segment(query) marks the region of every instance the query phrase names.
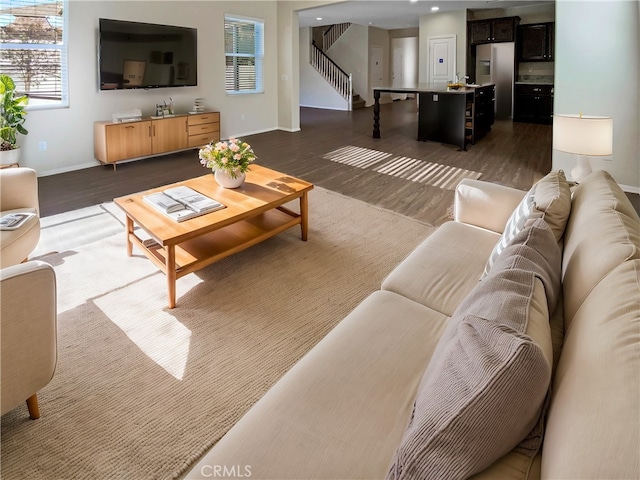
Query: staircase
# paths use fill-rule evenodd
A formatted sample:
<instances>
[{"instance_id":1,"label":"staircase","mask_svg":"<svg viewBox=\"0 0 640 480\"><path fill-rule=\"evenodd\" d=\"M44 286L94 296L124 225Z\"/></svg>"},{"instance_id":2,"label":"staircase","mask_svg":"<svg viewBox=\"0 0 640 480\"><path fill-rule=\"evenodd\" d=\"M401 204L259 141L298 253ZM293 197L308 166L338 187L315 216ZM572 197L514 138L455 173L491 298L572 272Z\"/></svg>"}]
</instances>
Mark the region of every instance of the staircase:
<instances>
[{"instance_id":1,"label":"staircase","mask_svg":"<svg viewBox=\"0 0 640 480\"><path fill-rule=\"evenodd\" d=\"M352 81L351 74L347 73L343 70L325 54L323 50L318 47L314 41L311 46L311 51L310 58L311 64L323 77L343 98L349 102L349 110L353 109L351 103L353 98L352 89Z\"/></svg>"},{"instance_id":2,"label":"staircase","mask_svg":"<svg viewBox=\"0 0 640 480\"><path fill-rule=\"evenodd\" d=\"M348 110L364 108L366 104L365 100L358 95L353 93L352 88L352 77L343 70L325 53L351 25L351 23L340 23L331 26L322 32L322 48L319 48L315 41L312 41L311 50L311 64L333 87L348 103Z\"/></svg>"},{"instance_id":3,"label":"staircase","mask_svg":"<svg viewBox=\"0 0 640 480\"><path fill-rule=\"evenodd\" d=\"M322 49L325 53L335 42L351 25L351 23L341 23L339 24L335 24L331 26L323 32L323 42Z\"/></svg>"},{"instance_id":4,"label":"staircase","mask_svg":"<svg viewBox=\"0 0 640 480\"><path fill-rule=\"evenodd\" d=\"M353 94L352 97L351 104L351 108L352 110L364 108L366 104L365 100L361 98L359 94Z\"/></svg>"}]
</instances>

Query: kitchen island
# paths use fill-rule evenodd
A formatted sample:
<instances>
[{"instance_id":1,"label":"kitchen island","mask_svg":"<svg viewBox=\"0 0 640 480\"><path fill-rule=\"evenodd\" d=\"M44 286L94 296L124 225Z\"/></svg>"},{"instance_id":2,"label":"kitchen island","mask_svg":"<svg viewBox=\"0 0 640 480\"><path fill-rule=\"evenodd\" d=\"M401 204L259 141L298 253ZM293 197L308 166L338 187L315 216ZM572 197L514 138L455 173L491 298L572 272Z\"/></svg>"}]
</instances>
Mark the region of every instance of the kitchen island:
<instances>
[{"instance_id":1,"label":"kitchen island","mask_svg":"<svg viewBox=\"0 0 640 480\"><path fill-rule=\"evenodd\" d=\"M418 130L417 141L433 141L460 146L461 150L466 150L467 145L474 143L489 132L494 121L495 84L490 84L458 87L457 89L450 88L443 84L428 85L424 84L414 88L378 87L374 88L374 115L373 138L381 138L380 131L380 105L379 101L381 93L394 93L417 94L418 98Z\"/></svg>"}]
</instances>

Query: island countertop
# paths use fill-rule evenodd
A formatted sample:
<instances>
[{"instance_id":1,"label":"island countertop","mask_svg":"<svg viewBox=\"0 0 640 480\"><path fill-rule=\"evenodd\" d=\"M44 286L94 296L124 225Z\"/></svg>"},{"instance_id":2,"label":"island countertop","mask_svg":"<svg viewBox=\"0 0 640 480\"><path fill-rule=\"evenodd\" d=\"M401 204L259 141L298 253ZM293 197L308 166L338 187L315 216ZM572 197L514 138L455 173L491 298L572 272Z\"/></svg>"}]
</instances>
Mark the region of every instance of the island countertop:
<instances>
[{"instance_id":1,"label":"island countertop","mask_svg":"<svg viewBox=\"0 0 640 480\"><path fill-rule=\"evenodd\" d=\"M414 86L408 87L373 87L374 95L375 92L396 93L443 93L462 94L473 93L477 88L495 85L491 83L481 84L483 85L475 84L466 85L457 89L448 87L447 84L435 84L421 83Z\"/></svg>"},{"instance_id":2,"label":"island countertop","mask_svg":"<svg viewBox=\"0 0 640 480\"><path fill-rule=\"evenodd\" d=\"M448 87L446 83L438 84L428 84L424 83L409 87L373 87L374 101L374 113L373 138L380 138L380 97L382 92L389 93L407 93L418 94L418 141L433 141L461 146L461 150L466 150L467 143L473 144L490 130L494 120L495 84L491 83L480 85L465 85L455 89Z\"/></svg>"}]
</instances>

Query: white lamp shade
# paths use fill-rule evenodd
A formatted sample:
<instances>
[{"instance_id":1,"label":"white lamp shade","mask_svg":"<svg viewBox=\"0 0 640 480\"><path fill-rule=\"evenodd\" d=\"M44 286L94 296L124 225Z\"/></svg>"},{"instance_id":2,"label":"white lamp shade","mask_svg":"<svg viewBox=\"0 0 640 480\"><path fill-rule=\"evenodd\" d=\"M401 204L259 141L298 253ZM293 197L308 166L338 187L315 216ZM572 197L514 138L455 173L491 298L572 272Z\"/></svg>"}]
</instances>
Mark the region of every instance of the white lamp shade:
<instances>
[{"instance_id":1,"label":"white lamp shade","mask_svg":"<svg viewBox=\"0 0 640 480\"><path fill-rule=\"evenodd\" d=\"M603 117L579 115L553 115L553 148L560 151L581 155L598 156L606 156L612 154L613 135L613 120L609 117Z\"/></svg>"}]
</instances>

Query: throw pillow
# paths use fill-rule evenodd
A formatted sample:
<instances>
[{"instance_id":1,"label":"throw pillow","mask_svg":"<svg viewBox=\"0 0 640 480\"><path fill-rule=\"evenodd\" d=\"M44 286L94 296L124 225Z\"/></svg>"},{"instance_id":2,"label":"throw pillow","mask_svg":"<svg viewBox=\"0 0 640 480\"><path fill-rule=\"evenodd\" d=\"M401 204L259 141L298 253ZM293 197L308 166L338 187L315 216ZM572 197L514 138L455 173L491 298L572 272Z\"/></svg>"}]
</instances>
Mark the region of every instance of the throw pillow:
<instances>
[{"instance_id":1,"label":"throw pillow","mask_svg":"<svg viewBox=\"0 0 640 480\"><path fill-rule=\"evenodd\" d=\"M538 218L544 218L552 230L557 241L562 239L571 208L571 192L563 171L551 172L534 184L507 221L503 233L495 246L486 263L482 278L486 276L492 267L497 257L521 230Z\"/></svg>"},{"instance_id":2,"label":"throw pillow","mask_svg":"<svg viewBox=\"0 0 640 480\"><path fill-rule=\"evenodd\" d=\"M541 295L559 291L560 271L560 252L554 236L544 220L540 219L517 235L497 262L489 276L475 288L456 310L440 340L425 372L415 400L413 416L393 459L387 479L464 479L481 471L523 442L522 453L533 457L537 450L527 438L531 432L539 438L538 424L550 382L552 358L548 311L535 310ZM535 285L539 278L545 289L544 294Z\"/></svg>"}]
</instances>

